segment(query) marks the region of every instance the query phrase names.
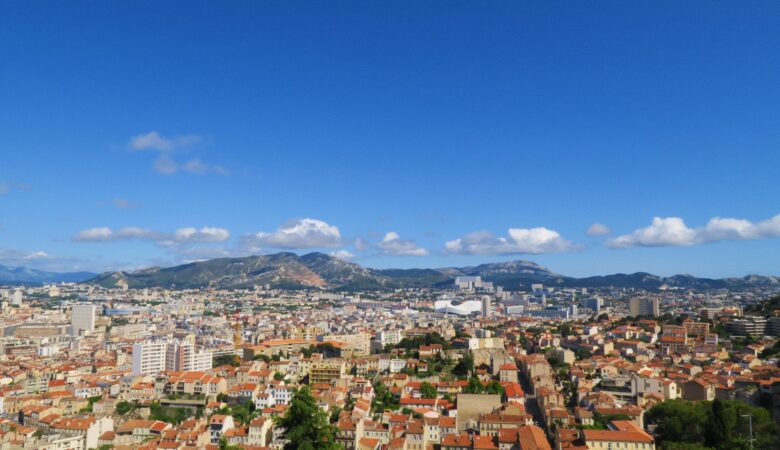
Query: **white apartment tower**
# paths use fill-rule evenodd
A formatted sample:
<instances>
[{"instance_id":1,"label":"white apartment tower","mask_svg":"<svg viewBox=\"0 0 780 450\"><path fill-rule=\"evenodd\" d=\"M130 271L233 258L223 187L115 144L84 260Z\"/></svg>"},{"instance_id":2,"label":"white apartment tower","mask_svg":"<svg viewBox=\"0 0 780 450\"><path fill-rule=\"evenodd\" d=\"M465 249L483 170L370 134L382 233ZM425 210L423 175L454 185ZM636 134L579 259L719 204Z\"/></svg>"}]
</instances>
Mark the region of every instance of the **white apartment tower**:
<instances>
[{"instance_id":1,"label":"white apartment tower","mask_svg":"<svg viewBox=\"0 0 780 450\"><path fill-rule=\"evenodd\" d=\"M11 304L15 306L20 306L22 305L23 295L21 290L16 290L13 294Z\"/></svg>"},{"instance_id":2,"label":"white apartment tower","mask_svg":"<svg viewBox=\"0 0 780 450\"><path fill-rule=\"evenodd\" d=\"M154 375L166 369L166 357L167 343L164 341L151 341L142 343L134 343L132 351L132 375Z\"/></svg>"},{"instance_id":3,"label":"white apartment tower","mask_svg":"<svg viewBox=\"0 0 780 450\"><path fill-rule=\"evenodd\" d=\"M97 308L96 305L90 304L76 304L72 306L71 317L71 328L73 336L79 336L83 332L90 332L94 331L95 327L96 312Z\"/></svg>"},{"instance_id":4,"label":"white apartment tower","mask_svg":"<svg viewBox=\"0 0 780 450\"><path fill-rule=\"evenodd\" d=\"M202 350L196 351L195 346L190 343L175 341L167 343L166 354L166 370L181 371L200 371L207 370L212 368L213 355L211 351Z\"/></svg>"},{"instance_id":5,"label":"white apartment tower","mask_svg":"<svg viewBox=\"0 0 780 450\"><path fill-rule=\"evenodd\" d=\"M175 341L170 342L162 341L151 341L143 343L137 343L133 345L132 364L132 375L155 375L162 371L204 371L212 368L213 355L211 351L204 350L196 351L195 346L190 343Z\"/></svg>"}]
</instances>

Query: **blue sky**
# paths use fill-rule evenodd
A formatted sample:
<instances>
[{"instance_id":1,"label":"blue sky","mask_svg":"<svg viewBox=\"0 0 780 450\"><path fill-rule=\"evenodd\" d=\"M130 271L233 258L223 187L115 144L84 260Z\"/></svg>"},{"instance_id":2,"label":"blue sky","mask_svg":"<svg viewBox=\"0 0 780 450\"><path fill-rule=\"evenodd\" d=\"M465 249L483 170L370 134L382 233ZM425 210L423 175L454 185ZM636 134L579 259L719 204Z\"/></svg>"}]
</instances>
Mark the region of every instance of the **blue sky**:
<instances>
[{"instance_id":1,"label":"blue sky","mask_svg":"<svg viewBox=\"0 0 780 450\"><path fill-rule=\"evenodd\" d=\"M776 2L444 2L74 2L2 2L0 15L0 263L54 269L116 269L281 250L334 252L371 267L453 266L512 259L531 259L564 274L585 275L640 271L718 276L779 273L776 255L780 254L780 82L780 5Z\"/></svg>"}]
</instances>

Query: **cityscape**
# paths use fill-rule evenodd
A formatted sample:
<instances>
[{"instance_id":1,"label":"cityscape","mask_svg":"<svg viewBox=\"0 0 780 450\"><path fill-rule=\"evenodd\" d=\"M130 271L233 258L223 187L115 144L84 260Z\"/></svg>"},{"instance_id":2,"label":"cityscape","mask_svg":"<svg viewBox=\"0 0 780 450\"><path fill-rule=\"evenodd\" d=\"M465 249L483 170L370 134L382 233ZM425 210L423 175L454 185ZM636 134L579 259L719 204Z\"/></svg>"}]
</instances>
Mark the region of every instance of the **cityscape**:
<instances>
[{"instance_id":1,"label":"cityscape","mask_svg":"<svg viewBox=\"0 0 780 450\"><path fill-rule=\"evenodd\" d=\"M196 2L0 2L0 240L0 450L770 450L780 448L780 150L780 57L780 4L773 2L489 2Z\"/></svg>"}]
</instances>

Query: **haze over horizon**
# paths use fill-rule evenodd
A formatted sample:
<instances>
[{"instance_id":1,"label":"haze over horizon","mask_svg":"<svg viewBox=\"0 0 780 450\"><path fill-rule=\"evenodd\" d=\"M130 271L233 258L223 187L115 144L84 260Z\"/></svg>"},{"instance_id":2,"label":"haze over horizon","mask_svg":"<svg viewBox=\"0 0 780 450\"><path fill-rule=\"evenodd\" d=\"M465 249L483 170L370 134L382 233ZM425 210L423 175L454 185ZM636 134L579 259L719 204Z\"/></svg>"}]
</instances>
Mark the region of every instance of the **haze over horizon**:
<instances>
[{"instance_id":1,"label":"haze over horizon","mask_svg":"<svg viewBox=\"0 0 780 450\"><path fill-rule=\"evenodd\" d=\"M0 36L5 70L0 71L0 156L0 264L56 271L101 271L172 265L207 258L269 253L322 251L374 268L449 267L519 259L536 262L558 273L577 277L642 271L660 275L686 273L711 278L779 274L776 255L780 254L779 148L780 86L780 34L776 32L777 2L732 4L708 2L541 4L434 2L385 5L353 2L289 4L238 2L230 9L199 1L189 7L151 2L106 5L8 2L0 5Z\"/></svg>"}]
</instances>

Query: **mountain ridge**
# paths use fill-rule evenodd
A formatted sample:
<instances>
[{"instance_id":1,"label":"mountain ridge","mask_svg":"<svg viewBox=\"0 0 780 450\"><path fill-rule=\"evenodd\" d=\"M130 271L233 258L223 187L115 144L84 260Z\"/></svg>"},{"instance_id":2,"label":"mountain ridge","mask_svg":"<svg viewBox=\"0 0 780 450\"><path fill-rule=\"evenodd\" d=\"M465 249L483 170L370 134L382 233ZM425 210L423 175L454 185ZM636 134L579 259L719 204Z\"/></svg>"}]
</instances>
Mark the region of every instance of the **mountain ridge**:
<instances>
[{"instance_id":1,"label":"mountain ridge","mask_svg":"<svg viewBox=\"0 0 780 450\"><path fill-rule=\"evenodd\" d=\"M479 276L509 290L517 290L538 283L559 287L599 287L638 288L657 290L665 287L707 289L780 286L780 277L753 275L719 279L701 278L682 274L665 277L643 272L577 278L555 273L545 267L531 261L517 260L460 267L405 269L373 269L323 253L316 252L300 255L288 252L232 258L220 258L184 264L167 268L153 267L132 271L106 272L84 282L112 288L126 283L130 288L162 287L167 288L250 288L256 285L269 285L275 288L302 289L309 288L351 290L386 290L407 287L445 287L451 285L457 276Z\"/></svg>"},{"instance_id":2,"label":"mountain ridge","mask_svg":"<svg viewBox=\"0 0 780 450\"><path fill-rule=\"evenodd\" d=\"M18 266L10 266L0 265L0 284L24 284L37 285L49 283L70 282L82 282L98 276L98 274L86 271L70 272L52 272Z\"/></svg>"}]
</instances>

